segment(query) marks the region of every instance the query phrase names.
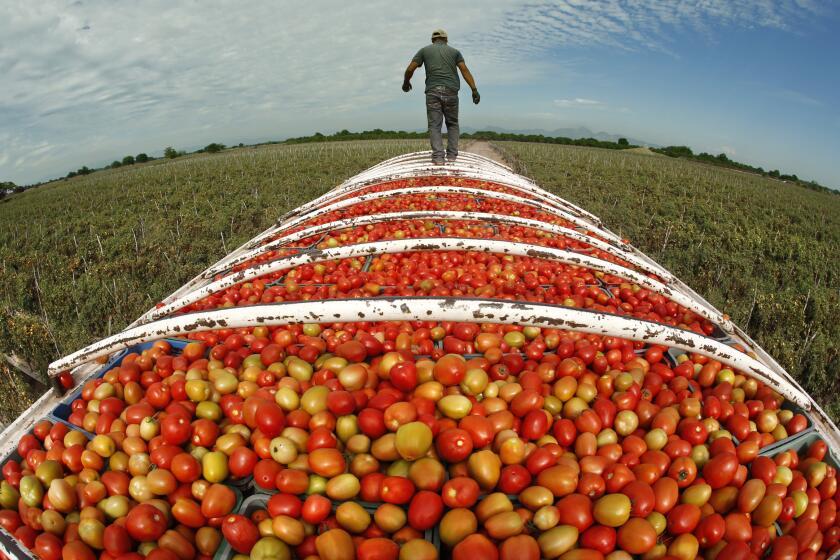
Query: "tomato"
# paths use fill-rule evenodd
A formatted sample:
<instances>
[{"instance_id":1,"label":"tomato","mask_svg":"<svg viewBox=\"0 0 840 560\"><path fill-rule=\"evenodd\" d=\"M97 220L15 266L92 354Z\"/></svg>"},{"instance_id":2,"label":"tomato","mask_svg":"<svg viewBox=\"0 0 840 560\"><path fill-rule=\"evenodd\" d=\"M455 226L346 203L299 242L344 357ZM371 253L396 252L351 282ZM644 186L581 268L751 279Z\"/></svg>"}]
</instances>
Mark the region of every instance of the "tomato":
<instances>
[{"instance_id":1,"label":"tomato","mask_svg":"<svg viewBox=\"0 0 840 560\"><path fill-rule=\"evenodd\" d=\"M522 421L520 431L520 435L527 440L536 440L541 438L548 430L550 426L550 419L542 409L538 410L532 410L526 414Z\"/></svg>"},{"instance_id":2,"label":"tomato","mask_svg":"<svg viewBox=\"0 0 840 560\"><path fill-rule=\"evenodd\" d=\"M453 463L461 462L469 457L473 450L473 441L468 431L458 428L450 428L439 433L435 439L435 446L438 453L443 460Z\"/></svg>"},{"instance_id":3,"label":"tomato","mask_svg":"<svg viewBox=\"0 0 840 560\"><path fill-rule=\"evenodd\" d=\"M284 470L281 466L272 459L263 459L256 464L253 470L254 483L261 488L265 490L270 490L279 489L284 492L289 492L284 488L280 488L278 484L280 479L281 474L291 469ZM298 478L303 480L303 488L296 487L301 492L305 491L308 486L308 477L305 472L299 471L295 471Z\"/></svg>"},{"instance_id":4,"label":"tomato","mask_svg":"<svg viewBox=\"0 0 840 560\"><path fill-rule=\"evenodd\" d=\"M182 497L176 499L171 509L172 516L179 522L188 527L194 528L199 528L207 524L207 519L202 513L200 504L191 499Z\"/></svg>"},{"instance_id":5,"label":"tomato","mask_svg":"<svg viewBox=\"0 0 840 560\"><path fill-rule=\"evenodd\" d=\"M471 478L462 476L453 478L444 483L441 493L443 501L447 507L454 508L470 508L476 503L480 490L478 483Z\"/></svg>"},{"instance_id":6,"label":"tomato","mask_svg":"<svg viewBox=\"0 0 840 560\"><path fill-rule=\"evenodd\" d=\"M356 551L356 560L397 560L400 548L399 545L390 539L378 537L379 538L366 539L359 545Z\"/></svg>"},{"instance_id":7,"label":"tomato","mask_svg":"<svg viewBox=\"0 0 840 560\"><path fill-rule=\"evenodd\" d=\"M596 550L606 555L613 551L615 548L617 537L616 529L600 525L594 525L585 531L580 537L580 544L585 548Z\"/></svg>"},{"instance_id":8,"label":"tomato","mask_svg":"<svg viewBox=\"0 0 840 560\"><path fill-rule=\"evenodd\" d=\"M623 494L607 494L596 501L592 514L595 520L600 524L611 527L619 527L625 523L630 517L632 505L629 498Z\"/></svg>"},{"instance_id":9,"label":"tomato","mask_svg":"<svg viewBox=\"0 0 840 560\"><path fill-rule=\"evenodd\" d=\"M668 531L674 535L678 535L692 532L700 521L701 515L701 511L699 507L693 504L679 504L672 509L667 515L667 523Z\"/></svg>"},{"instance_id":10,"label":"tomato","mask_svg":"<svg viewBox=\"0 0 840 560\"><path fill-rule=\"evenodd\" d=\"M49 533L40 533L35 539L34 551L39 558L43 560L60 560L62 556L63 541L53 534Z\"/></svg>"},{"instance_id":11,"label":"tomato","mask_svg":"<svg viewBox=\"0 0 840 560\"><path fill-rule=\"evenodd\" d=\"M466 373L466 363L461 356L453 354L447 354L436 362L433 371L435 379L444 385L458 385L463 379Z\"/></svg>"},{"instance_id":12,"label":"tomato","mask_svg":"<svg viewBox=\"0 0 840 560\"><path fill-rule=\"evenodd\" d=\"M307 497L302 506L300 512L301 518L308 523L315 525L319 523L328 517L332 508L332 502L323 496L314 494Z\"/></svg>"},{"instance_id":13,"label":"tomato","mask_svg":"<svg viewBox=\"0 0 840 560\"><path fill-rule=\"evenodd\" d=\"M668 476L676 481L679 488L685 488L693 483L697 474L697 469L696 465L692 459L688 457L677 457L672 463L668 470ZM737 458L735 458L736 463L735 467L737 468ZM709 467L707 463L706 468Z\"/></svg>"},{"instance_id":14,"label":"tomato","mask_svg":"<svg viewBox=\"0 0 840 560\"><path fill-rule=\"evenodd\" d=\"M322 448L315 450L308 455L308 464L314 473L329 478L333 477L345 472L346 464L342 453L336 449L332 448Z\"/></svg>"},{"instance_id":15,"label":"tomato","mask_svg":"<svg viewBox=\"0 0 840 560\"><path fill-rule=\"evenodd\" d=\"M634 554L643 554L648 552L656 545L657 539L657 534L653 527L647 520L636 517L630 519L618 529L617 536L617 542L619 547L625 551Z\"/></svg>"},{"instance_id":16,"label":"tomato","mask_svg":"<svg viewBox=\"0 0 840 560\"><path fill-rule=\"evenodd\" d=\"M479 558L483 560L498 560L499 554L497 547L488 538L483 535L477 533L468 536L457 544L452 551L452 560L475 560Z\"/></svg>"},{"instance_id":17,"label":"tomato","mask_svg":"<svg viewBox=\"0 0 840 560\"><path fill-rule=\"evenodd\" d=\"M230 473L237 478L243 478L252 475L259 458L253 450L247 447L242 446L237 448L230 454L228 465Z\"/></svg>"},{"instance_id":18,"label":"tomato","mask_svg":"<svg viewBox=\"0 0 840 560\"><path fill-rule=\"evenodd\" d=\"M382 481L380 493L381 495L381 500L385 502L399 505L408 503L411 500L414 493L414 485L409 479L398 476L387 476Z\"/></svg>"},{"instance_id":19,"label":"tomato","mask_svg":"<svg viewBox=\"0 0 840 560\"><path fill-rule=\"evenodd\" d=\"M75 540L65 543L61 550L63 560L96 560L97 556L85 543L80 540Z\"/></svg>"},{"instance_id":20,"label":"tomato","mask_svg":"<svg viewBox=\"0 0 840 560\"><path fill-rule=\"evenodd\" d=\"M285 414L280 406L273 402L265 402L258 407L256 413L256 425L259 429L266 437L271 438L279 436L286 424Z\"/></svg>"},{"instance_id":21,"label":"tomato","mask_svg":"<svg viewBox=\"0 0 840 560\"><path fill-rule=\"evenodd\" d=\"M216 483L211 485L206 491L201 502L201 514L208 518L220 517L228 514L234 509L236 502L236 495L232 489L225 485Z\"/></svg>"},{"instance_id":22,"label":"tomato","mask_svg":"<svg viewBox=\"0 0 840 560\"><path fill-rule=\"evenodd\" d=\"M443 514L443 502L440 496L436 493L428 491L421 491L415 494L410 503L408 511L408 521L411 526L420 531L424 531L433 527L437 524Z\"/></svg>"},{"instance_id":23,"label":"tomato","mask_svg":"<svg viewBox=\"0 0 840 560\"><path fill-rule=\"evenodd\" d=\"M728 485L733 479L740 464L736 454L731 452L724 452L713 457L707 462L703 468L703 476L707 483L714 489L721 488Z\"/></svg>"},{"instance_id":24,"label":"tomato","mask_svg":"<svg viewBox=\"0 0 840 560\"><path fill-rule=\"evenodd\" d=\"M498 484L498 488L503 492L509 494L518 494L523 490L531 483L532 477L526 468L521 465L516 464L507 466L502 469Z\"/></svg>"},{"instance_id":25,"label":"tomato","mask_svg":"<svg viewBox=\"0 0 840 560\"><path fill-rule=\"evenodd\" d=\"M103 538L103 545L105 550L113 556L117 557L130 551L133 545L132 540L127 530L124 526L116 524L112 524L105 527Z\"/></svg>"},{"instance_id":26,"label":"tomato","mask_svg":"<svg viewBox=\"0 0 840 560\"><path fill-rule=\"evenodd\" d=\"M579 494L571 494L559 500L556 504L559 514L559 524L569 525L573 526L582 532L589 528L593 523L593 506L591 500L586 496Z\"/></svg>"},{"instance_id":27,"label":"tomato","mask_svg":"<svg viewBox=\"0 0 840 560\"><path fill-rule=\"evenodd\" d=\"M172 473L179 482L188 483L198 480L202 473L201 463L190 454L183 452L172 458L170 469Z\"/></svg>"},{"instance_id":28,"label":"tomato","mask_svg":"<svg viewBox=\"0 0 840 560\"><path fill-rule=\"evenodd\" d=\"M136 541L145 542L155 541L161 537L166 530L167 526L167 521L166 517L160 510L153 506L145 503L142 503L132 508L126 517L125 526L130 537Z\"/></svg>"},{"instance_id":29,"label":"tomato","mask_svg":"<svg viewBox=\"0 0 840 560\"><path fill-rule=\"evenodd\" d=\"M402 391L412 391L416 387L418 382L416 363L409 361L396 363L389 371L389 379L394 386Z\"/></svg>"},{"instance_id":30,"label":"tomato","mask_svg":"<svg viewBox=\"0 0 840 560\"><path fill-rule=\"evenodd\" d=\"M531 535L515 535L504 540L499 548L499 556L500 560L539 560L541 556L540 548L536 540Z\"/></svg>"},{"instance_id":31,"label":"tomato","mask_svg":"<svg viewBox=\"0 0 840 560\"><path fill-rule=\"evenodd\" d=\"M256 525L249 519L243 515L236 514L225 517L222 523L222 533L233 549L238 552L244 554L248 554L259 539L260 535Z\"/></svg>"},{"instance_id":32,"label":"tomato","mask_svg":"<svg viewBox=\"0 0 840 560\"><path fill-rule=\"evenodd\" d=\"M354 560L356 553L356 548L353 544L353 540L348 532L341 529L332 529L320 534L315 540L315 546L318 552L318 555L321 560Z\"/></svg>"},{"instance_id":33,"label":"tomato","mask_svg":"<svg viewBox=\"0 0 840 560\"><path fill-rule=\"evenodd\" d=\"M629 497L632 505L631 516L636 517L647 517L654 509L656 498L655 492L651 486L641 481L631 481L622 488L621 492Z\"/></svg>"},{"instance_id":34,"label":"tomato","mask_svg":"<svg viewBox=\"0 0 840 560\"><path fill-rule=\"evenodd\" d=\"M188 441L190 438L192 430L189 420L182 415L167 414L160 422L160 433L166 443L175 446L179 446Z\"/></svg>"}]
</instances>

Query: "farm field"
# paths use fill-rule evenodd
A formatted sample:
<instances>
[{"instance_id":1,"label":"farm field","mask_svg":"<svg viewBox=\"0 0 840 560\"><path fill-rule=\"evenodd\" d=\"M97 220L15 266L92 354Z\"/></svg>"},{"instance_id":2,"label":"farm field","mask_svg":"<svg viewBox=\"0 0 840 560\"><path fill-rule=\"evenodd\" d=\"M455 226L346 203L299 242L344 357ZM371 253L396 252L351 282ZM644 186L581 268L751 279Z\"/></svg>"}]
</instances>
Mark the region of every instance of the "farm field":
<instances>
[{"instance_id":1,"label":"farm field","mask_svg":"<svg viewBox=\"0 0 840 560\"><path fill-rule=\"evenodd\" d=\"M0 351L16 353L43 370L47 362L121 328L195 274L272 223L277 216L317 196L352 175L390 156L426 148L425 141L368 141L249 148L103 172L53 184L13 197L0 205ZM599 215L609 227L627 237L744 326L836 416L840 416L840 329L833 318L839 308L837 266L840 262L840 198L744 174L658 156L555 145L503 143L499 146L518 171L532 177L543 186ZM4 422L20 413L35 395L17 377L6 371L0 378Z\"/></svg>"}]
</instances>

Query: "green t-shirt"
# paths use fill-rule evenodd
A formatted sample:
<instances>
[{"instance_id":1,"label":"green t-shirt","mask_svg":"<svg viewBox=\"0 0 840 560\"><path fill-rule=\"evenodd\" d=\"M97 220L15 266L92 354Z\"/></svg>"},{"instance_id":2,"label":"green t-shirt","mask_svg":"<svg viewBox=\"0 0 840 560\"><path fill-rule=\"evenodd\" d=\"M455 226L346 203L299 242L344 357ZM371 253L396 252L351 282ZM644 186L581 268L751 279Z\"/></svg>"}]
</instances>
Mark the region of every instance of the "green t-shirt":
<instances>
[{"instance_id":1,"label":"green t-shirt","mask_svg":"<svg viewBox=\"0 0 840 560\"><path fill-rule=\"evenodd\" d=\"M412 60L419 66L425 65L426 79L426 93L436 86L444 86L457 92L460 88L460 82L457 69L457 65L465 60L459 51L441 40L420 49Z\"/></svg>"}]
</instances>

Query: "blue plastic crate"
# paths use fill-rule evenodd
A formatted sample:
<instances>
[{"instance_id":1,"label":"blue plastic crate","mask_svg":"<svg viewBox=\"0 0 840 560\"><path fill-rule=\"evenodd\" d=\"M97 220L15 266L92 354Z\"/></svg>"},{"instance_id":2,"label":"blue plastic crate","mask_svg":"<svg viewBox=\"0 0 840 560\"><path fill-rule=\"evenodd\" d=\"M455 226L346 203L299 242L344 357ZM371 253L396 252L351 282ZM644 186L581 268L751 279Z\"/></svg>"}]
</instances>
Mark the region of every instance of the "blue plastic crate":
<instances>
[{"instance_id":1,"label":"blue plastic crate","mask_svg":"<svg viewBox=\"0 0 840 560\"><path fill-rule=\"evenodd\" d=\"M825 439L815 429L811 428L775 444L766 447L759 452L759 456L766 456L772 458L782 452L792 450L796 451L800 455L806 452L813 442ZM823 461L840 470L840 458L836 457L829 448Z\"/></svg>"},{"instance_id":2,"label":"blue plastic crate","mask_svg":"<svg viewBox=\"0 0 840 560\"><path fill-rule=\"evenodd\" d=\"M236 513L249 517L256 511L261 509L265 509L272 494L261 493L257 493L247 498L240 504L237 504ZM222 541L214 556L214 560L231 560L236 553L233 550L227 540L222 537ZM435 544L436 548L440 551L439 540L436 540L437 532L437 527L425 531L424 539ZM364 508L372 517L377 509L382 504L353 500ZM341 504L333 500L333 512ZM296 557L294 554L294 547L290 547L292 553L292 557ZM400 506L406 510L408 506Z\"/></svg>"},{"instance_id":3,"label":"blue plastic crate","mask_svg":"<svg viewBox=\"0 0 840 560\"><path fill-rule=\"evenodd\" d=\"M91 437L95 435L82 429L81 427L70 424L69 419L72 412L72 402L80 398L83 386L78 386L70 393L65 396L61 401L48 415L48 419L69 424L75 429L83 432L87 434ZM130 353L139 353L154 346L154 342L148 342L142 344L136 345L120 352L105 364L93 375L88 380L99 379L112 369L119 366L126 355ZM190 341L181 339L165 339L172 345L173 349L182 350ZM175 351L175 356L179 353Z\"/></svg>"}]
</instances>

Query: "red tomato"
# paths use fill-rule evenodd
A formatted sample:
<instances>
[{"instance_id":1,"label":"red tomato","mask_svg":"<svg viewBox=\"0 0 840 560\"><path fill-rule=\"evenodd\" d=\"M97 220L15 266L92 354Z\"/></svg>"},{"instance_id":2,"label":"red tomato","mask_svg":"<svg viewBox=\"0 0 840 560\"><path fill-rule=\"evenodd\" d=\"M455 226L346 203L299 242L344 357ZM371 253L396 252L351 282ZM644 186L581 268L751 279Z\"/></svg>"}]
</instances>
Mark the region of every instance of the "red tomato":
<instances>
[{"instance_id":1,"label":"red tomato","mask_svg":"<svg viewBox=\"0 0 840 560\"><path fill-rule=\"evenodd\" d=\"M540 409L538 410L532 410L526 414L522 421L520 429L520 436L527 440L537 440L546 434L550 426L550 422L549 418L544 410Z\"/></svg>"},{"instance_id":2,"label":"red tomato","mask_svg":"<svg viewBox=\"0 0 840 560\"><path fill-rule=\"evenodd\" d=\"M415 364L411 361L400 362L391 367L389 374L390 381L394 386L402 391L412 391L417 385L417 373Z\"/></svg>"},{"instance_id":3,"label":"red tomato","mask_svg":"<svg viewBox=\"0 0 840 560\"><path fill-rule=\"evenodd\" d=\"M184 483L189 483L199 479L202 473L201 463L191 455L184 452L182 452L172 458L170 469L177 480Z\"/></svg>"},{"instance_id":4,"label":"red tomato","mask_svg":"<svg viewBox=\"0 0 840 560\"><path fill-rule=\"evenodd\" d=\"M126 517L125 526L130 537L136 541L145 542L155 541L163 535L167 527L167 520L165 515L158 509L150 504L142 503L132 508L128 513Z\"/></svg>"},{"instance_id":5,"label":"red tomato","mask_svg":"<svg viewBox=\"0 0 840 560\"><path fill-rule=\"evenodd\" d=\"M365 539L358 546L356 553L356 560L397 560L400 548L397 543L389 539L380 537Z\"/></svg>"},{"instance_id":6,"label":"red tomato","mask_svg":"<svg viewBox=\"0 0 840 560\"><path fill-rule=\"evenodd\" d=\"M222 523L222 532L224 537L235 551L247 555L251 550L260 537L259 531L254 523L249 519L242 515L236 514L225 517Z\"/></svg>"},{"instance_id":7,"label":"red tomato","mask_svg":"<svg viewBox=\"0 0 840 560\"><path fill-rule=\"evenodd\" d=\"M667 515L667 526L668 530L671 534L676 535L692 532L699 523L701 515L701 511L699 507L693 504L681 504L674 507Z\"/></svg>"},{"instance_id":8,"label":"red tomato","mask_svg":"<svg viewBox=\"0 0 840 560\"><path fill-rule=\"evenodd\" d=\"M518 494L530 485L532 478L531 474L527 469L521 465L508 465L502 469L498 485L499 490L507 494Z\"/></svg>"},{"instance_id":9,"label":"red tomato","mask_svg":"<svg viewBox=\"0 0 840 560\"><path fill-rule=\"evenodd\" d=\"M498 560L499 556L498 550L495 544L482 534L477 533L468 536L457 544L453 549L452 554L452 560Z\"/></svg>"},{"instance_id":10,"label":"red tomato","mask_svg":"<svg viewBox=\"0 0 840 560\"><path fill-rule=\"evenodd\" d=\"M589 528L594 523L592 501L586 496L576 493L565 496L556 503L556 507L559 513L559 525L572 525L582 532Z\"/></svg>"},{"instance_id":11,"label":"red tomato","mask_svg":"<svg viewBox=\"0 0 840 560\"><path fill-rule=\"evenodd\" d=\"M729 452L724 452L713 457L707 462L703 468L703 476L706 481L714 490L726 486L732 481L735 476L740 463L735 453Z\"/></svg>"},{"instance_id":12,"label":"red tomato","mask_svg":"<svg viewBox=\"0 0 840 560\"><path fill-rule=\"evenodd\" d=\"M434 367L433 372L435 379L444 385L458 385L464 378L466 371L466 363L460 356L452 354L447 354L437 361Z\"/></svg>"},{"instance_id":13,"label":"red tomato","mask_svg":"<svg viewBox=\"0 0 840 560\"><path fill-rule=\"evenodd\" d=\"M439 433L435 439L435 444L439 455L442 459L451 463L457 463L466 460L472 452L473 448L473 442L471 436L466 430L458 428L450 428Z\"/></svg>"},{"instance_id":14,"label":"red tomato","mask_svg":"<svg viewBox=\"0 0 840 560\"><path fill-rule=\"evenodd\" d=\"M419 491L411 500L408 511L408 519L410 526L420 531L424 531L433 527L438 523L443 514L443 502L440 496L436 493L429 491Z\"/></svg>"},{"instance_id":15,"label":"red tomato","mask_svg":"<svg viewBox=\"0 0 840 560\"><path fill-rule=\"evenodd\" d=\"M256 425L265 436L269 438L273 438L279 436L286 424L285 414L280 406L272 402L265 402L259 406L256 412Z\"/></svg>"},{"instance_id":16,"label":"red tomato","mask_svg":"<svg viewBox=\"0 0 840 560\"><path fill-rule=\"evenodd\" d=\"M254 483L264 490L274 490L277 486L277 481L278 477L283 470L281 466L271 458L258 461L253 469ZM305 473L301 472L302 475L307 478L307 488L308 486L308 478ZM282 489L280 491L287 491Z\"/></svg>"},{"instance_id":17,"label":"red tomato","mask_svg":"<svg viewBox=\"0 0 840 560\"><path fill-rule=\"evenodd\" d=\"M407 478L396 476L387 476L383 479L380 493L382 501L399 505L408 503L411 499L415 489L413 483Z\"/></svg>"},{"instance_id":18,"label":"red tomato","mask_svg":"<svg viewBox=\"0 0 840 560\"><path fill-rule=\"evenodd\" d=\"M478 483L474 479L464 476L449 479L443 486L441 493L442 498L447 507L452 508L471 508L477 501L480 490Z\"/></svg>"},{"instance_id":19,"label":"red tomato","mask_svg":"<svg viewBox=\"0 0 840 560\"><path fill-rule=\"evenodd\" d=\"M192 429L189 420L183 415L179 414L177 415L169 414L160 421L160 433L166 443L171 445L178 446L182 445L190 439Z\"/></svg>"},{"instance_id":20,"label":"red tomato","mask_svg":"<svg viewBox=\"0 0 840 560\"><path fill-rule=\"evenodd\" d=\"M714 513L702 519L694 532L697 538L701 548L708 548L720 542L724 535L726 526L723 518L719 513Z\"/></svg>"},{"instance_id":21,"label":"red tomato","mask_svg":"<svg viewBox=\"0 0 840 560\"><path fill-rule=\"evenodd\" d=\"M616 530L610 527L595 525L586 530L580 537L581 545L585 548L596 550L606 555L614 550L616 542Z\"/></svg>"},{"instance_id":22,"label":"red tomato","mask_svg":"<svg viewBox=\"0 0 840 560\"><path fill-rule=\"evenodd\" d=\"M103 545L105 550L113 556L117 557L130 551L133 545L132 540L127 530L124 526L116 524L112 524L105 527L103 538Z\"/></svg>"},{"instance_id":23,"label":"red tomato","mask_svg":"<svg viewBox=\"0 0 840 560\"><path fill-rule=\"evenodd\" d=\"M622 488L621 492L630 498L632 506L631 515L634 517L647 517L653 510L655 505L656 499L655 493L651 486L641 481L631 481Z\"/></svg>"},{"instance_id":24,"label":"red tomato","mask_svg":"<svg viewBox=\"0 0 840 560\"><path fill-rule=\"evenodd\" d=\"M34 551L41 560L60 560L62 556L63 541L53 534L49 533L40 533L35 539Z\"/></svg>"},{"instance_id":25,"label":"red tomato","mask_svg":"<svg viewBox=\"0 0 840 560\"><path fill-rule=\"evenodd\" d=\"M332 508L332 502L323 496L314 494L307 497L301 508L301 518L308 523L316 525L328 517Z\"/></svg>"},{"instance_id":26,"label":"red tomato","mask_svg":"<svg viewBox=\"0 0 840 560\"><path fill-rule=\"evenodd\" d=\"M228 461L230 473L237 478L243 478L252 475L259 458L253 450L244 446L236 448L230 456Z\"/></svg>"},{"instance_id":27,"label":"red tomato","mask_svg":"<svg viewBox=\"0 0 840 560\"><path fill-rule=\"evenodd\" d=\"M302 508L303 505L299 497L291 494L279 493L271 496L266 505L266 509L273 518L280 515L285 515L293 518L297 518L301 516Z\"/></svg>"}]
</instances>

